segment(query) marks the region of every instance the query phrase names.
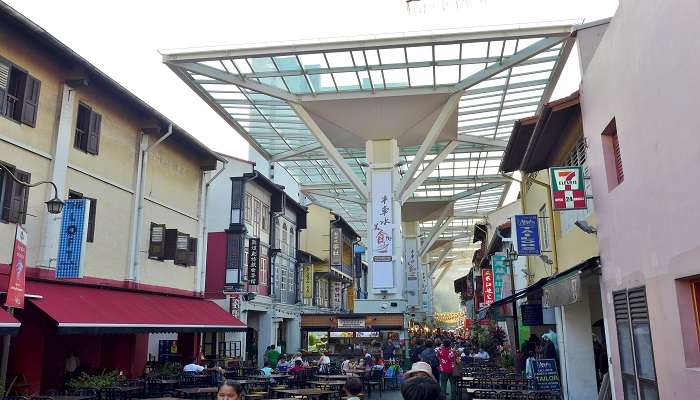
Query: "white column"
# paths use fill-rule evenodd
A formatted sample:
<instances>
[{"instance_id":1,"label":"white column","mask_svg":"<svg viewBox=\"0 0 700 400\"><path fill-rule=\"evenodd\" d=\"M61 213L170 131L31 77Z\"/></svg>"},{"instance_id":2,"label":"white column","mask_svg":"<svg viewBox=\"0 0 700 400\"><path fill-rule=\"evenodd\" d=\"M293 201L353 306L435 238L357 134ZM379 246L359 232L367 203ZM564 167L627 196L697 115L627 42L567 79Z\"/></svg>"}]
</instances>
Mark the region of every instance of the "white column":
<instances>
[{"instance_id":1,"label":"white column","mask_svg":"<svg viewBox=\"0 0 700 400\"><path fill-rule=\"evenodd\" d=\"M566 384L564 391L566 400L580 400L596 398L597 394L597 389L593 347L590 308L588 296L584 296L582 300L576 303L558 308L561 310L557 328L560 338L560 355L562 370L562 374L565 379Z\"/></svg>"},{"instance_id":2,"label":"white column","mask_svg":"<svg viewBox=\"0 0 700 400\"><path fill-rule=\"evenodd\" d=\"M404 261L406 272L404 275L406 280L406 294L407 304L409 308L414 307L416 309L420 308L420 294L419 292L420 286L419 282L421 278L421 258L419 254L418 237L419 222L415 221L403 223L404 243Z\"/></svg>"},{"instance_id":3,"label":"white column","mask_svg":"<svg viewBox=\"0 0 700 400\"><path fill-rule=\"evenodd\" d=\"M301 327L300 322L301 316L297 316L293 319L284 320L287 324L286 337L287 348L287 352L291 354L295 353L300 350L301 346Z\"/></svg>"},{"instance_id":4,"label":"white column","mask_svg":"<svg viewBox=\"0 0 700 400\"><path fill-rule=\"evenodd\" d=\"M74 112L76 95L74 89L64 84L62 90L62 95L58 127L54 144L53 158L51 162L51 173L49 180L55 183L59 192L58 197L62 199L65 195L66 179ZM39 259L37 263L38 266L49 267L55 262L57 255L61 221L61 215L47 214L43 224ZM53 197L53 189L48 189L47 201Z\"/></svg>"},{"instance_id":5,"label":"white column","mask_svg":"<svg viewBox=\"0 0 700 400\"><path fill-rule=\"evenodd\" d=\"M377 300L386 298L403 299L405 291L405 273L402 261L403 247L401 224L401 205L396 191L400 182L397 164L399 160L399 151L396 139L367 141L366 146L367 159L369 163L368 180L369 195L367 208L368 218L368 230L369 244L368 248L369 276L369 298ZM380 234L384 235L384 243L390 236L391 256L391 262L376 261L377 253L381 240L377 238ZM380 233L379 229L391 227ZM388 211L386 215L381 210ZM386 196L386 202L383 201Z\"/></svg>"},{"instance_id":6,"label":"white column","mask_svg":"<svg viewBox=\"0 0 700 400\"><path fill-rule=\"evenodd\" d=\"M273 316L273 310L267 310L269 311L260 314L258 336L258 365L263 366L265 359L264 359L266 348L272 344L272 336L273 324L272 320Z\"/></svg>"}]
</instances>

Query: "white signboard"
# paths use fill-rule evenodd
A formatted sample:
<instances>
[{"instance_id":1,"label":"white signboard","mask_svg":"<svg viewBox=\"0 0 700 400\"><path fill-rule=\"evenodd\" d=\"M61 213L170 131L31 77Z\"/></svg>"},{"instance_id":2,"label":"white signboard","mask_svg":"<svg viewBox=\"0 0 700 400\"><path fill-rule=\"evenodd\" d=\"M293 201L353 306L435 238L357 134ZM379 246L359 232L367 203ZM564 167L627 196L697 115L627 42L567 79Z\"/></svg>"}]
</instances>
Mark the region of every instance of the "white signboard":
<instances>
[{"instance_id":1,"label":"white signboard","mask_svg":"<svg viewBox=\"0 0 700 400\"><path fill-rule=\"evenodd\" d=\"M372 250L371 258L372 264L372 285L374 289L394 288L393 257L393 229L394 225L393 214L392 171L377 171L372 173L372 186L371 191L372 217L370 230L371 234Z\"/></svg>"},{"instance_id":2,"label":"white signboard","mask_svg":"<svg viewBox=\"0 0 700 400\"><path fill-rule=\"evenodd\" d=\"M331 282L331 308L336 309L340 309L342 305L342 282Z\"/></svg>"},{"instance_id":3,"label":"white signboard","mask_svg":"<svg viewBox=\"0 0 700 400\"><path fill-rule=\"evenodd\" d=\"M366 323L365 319L338 319L337 322L337 327L340 329L362 329L366 327Z\"/></svg>"},{"instance_id":4,"label":"white signboard","mask_svg":"<svg viewBox=\"0 0 700 400\"><path fill-rule=\"evenodd\" d=\"M419 260L417 248L417 239L413 238L410 238L405 240L405 262L407 278L407 286L406 286L408 306L419 306L419 299L420 295L419 290Z\"/></svg>"}]
</instances>

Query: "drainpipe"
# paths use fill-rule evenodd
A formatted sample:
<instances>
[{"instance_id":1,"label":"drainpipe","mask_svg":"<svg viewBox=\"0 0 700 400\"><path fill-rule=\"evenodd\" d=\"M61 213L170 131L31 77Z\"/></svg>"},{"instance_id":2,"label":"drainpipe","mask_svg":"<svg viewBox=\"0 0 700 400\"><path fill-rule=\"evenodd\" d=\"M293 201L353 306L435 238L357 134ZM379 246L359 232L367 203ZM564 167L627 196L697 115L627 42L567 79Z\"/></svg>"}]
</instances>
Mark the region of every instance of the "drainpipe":
<instances>
[{"instance_id":1,"label":"drainpipe","mask_svg":"<svg viewBox=\"0 0 700 400\"><path fill-rule=\"evenodd\" d=\"M135 213L133 213L131 238L130 239L129 270L128 280L138 284L139 278L140 254L140 248L139 243L141 235L141 227L143 219L144 195L148 157L148 152L156 147L172 134L172 124L169 124L167 132L155 142L149 145L147 136L142 131L139 149L139 156L137 170L137 177L135 197Z\"/></svg>"},{"instance_id":2,"label":"drainpipe","mask_svg":"<svg viewBox=\"0 0 700 400\"><path fill-rule=\"evenodd\" d=\"M200 205L198 226L199 232L199 238L197 252L197 265L198 271L197 275L196 290L200 293L204 293L205 289L206 265L206 258L208 237L207 214L208 208L207 204L210 185L226 168L228 161L224 160L221 168L217 170L213 176L207 180L206 172L202 172L202 187L200 190Z\"/></svg>"}]
</instances>

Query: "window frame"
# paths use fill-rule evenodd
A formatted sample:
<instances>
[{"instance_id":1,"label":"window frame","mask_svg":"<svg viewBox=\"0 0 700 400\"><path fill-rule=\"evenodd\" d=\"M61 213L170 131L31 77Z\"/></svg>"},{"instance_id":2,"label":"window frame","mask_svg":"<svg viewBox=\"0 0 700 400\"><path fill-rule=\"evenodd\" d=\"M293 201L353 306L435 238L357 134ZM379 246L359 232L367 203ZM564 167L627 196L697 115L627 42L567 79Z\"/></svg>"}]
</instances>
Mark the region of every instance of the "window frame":
<instances>
[{"instance_id":1,"label":"window frame","mask_svg":"<svg viewBox=\"0 0 700 400\"><path fill-rule=\"evenodd\" d=\"M601 139L603 154L603 159L608 187L608 191L611 191L620 185L624 182L624 169L621 154L616 118L614 116L601 133Z\"/></svg>"},{"instance_id":2,"label":"window frame","mask_svg":"<svg viewBox=\"0 0 700 400\"><path fill-rule=\"evenodd\" d=\"M538 214L538 218L539 226L541 234L540 240L541 250L548 250L550 245L550 240L548 232L548 223L547 219L549 218L547 211L547 205L543 204L539 209Z\"/></svg>"},{"instance_id":3,"label":"window frame","mask_svg":"<svg viewBox=\"0 0 700 400\"><path fill-rule=\"evenodd\" d=\"M267 233L269 233L269 225L270 217L269 219L270 211L270 207L267 203L266 205L263 201L262 205L261 218L261 231Z\"/></svg>"},{"instance_id":4,"label":"window frame","mask_svg":"<svg viewBox=\"0 0 700 400\"><path fill-rule=\"evenodd\" d=\"M73 190L69 190L68 199L83 199L87 200L90 204L90 208L88 218L87 230L86 241L88 243L94 243L94 237L96 222L96 217L97 199L85 196L83 193Z\"/></svg>"},{"instance_id":5,"label":"window frame","mask_svg":"<svg viewBox=\"0 0 700 400\"><path fill-rule=\"evenodd\" d=\"M7 78L5 87L0 87L0 116L21 125L22 124L35 128L37 119L41 89L41 81L34 76L30 74L28 70L0 56L0 64L7 66ZM16 83L18 93L9 94L13 77L18 73L22 73L23 78L20 82ZM9 95L14 98L14 106L12 115L8 114ZM27 105L34 106L33 112L27 117ZM31 82L31 94L27 90Z\"/></svg>"},{"instance_id":6,"label":"window frame","mask_svg":"<svg viewBox=\"0 0 700 400\"><path fill-rule=\"evenodd\" d=\"M244 207L245 210L244 215L244 221L248 223L251 223L252 213L252 205L253 203L251 194L246 192L245 194Z\"/></svg>"},{"instance_id":7,"label":"window frame","mask_svg":"<svg viewBox=\"0 0 700 400\"><path fill-rule=\"evenodd\" d=\"M99 155L99 145L101 133L101 125L102 115L98 113L89 105L83 101L79 101L78 108L76 114L74 140L73 147L78 150L85 153L95 155ZM91 136L95 137L94 149L90 143ZM81 109L88 114L81 119ZM83 126L83 122L88 125Z\"/></svg>"},{"instance_id":8,"label":"window frame","mask_svg":"<svg viewBox=\"0 0 700 400\"><path fill-rule=\"evenodd\" d=\"M253 198L254 205L253 212L253 232L255 237L259 238L260 236L261 209L262 202L258 198Z\"/></svg>"}]
</instances>

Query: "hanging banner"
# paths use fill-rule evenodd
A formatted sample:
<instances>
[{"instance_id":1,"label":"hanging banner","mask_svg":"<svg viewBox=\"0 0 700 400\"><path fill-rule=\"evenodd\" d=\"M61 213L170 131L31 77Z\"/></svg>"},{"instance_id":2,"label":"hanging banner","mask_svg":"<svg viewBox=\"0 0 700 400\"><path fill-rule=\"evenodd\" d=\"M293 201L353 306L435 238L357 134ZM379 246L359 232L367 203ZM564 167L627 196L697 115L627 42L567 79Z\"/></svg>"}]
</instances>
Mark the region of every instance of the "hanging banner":
<instances>
[{"instance_id":1,"label":"hanging banner","mask_svg":"<svg viewBox=\"0 0 700 400\"><path fill-rule=\"evenodd\" d=\"M65 201L62 215L62 219L59 237L59 244L56 268L56 278L81 278L83 273L85 245L87 237L87 227L89 214L90 202L85 199L71 199Z\"/></svg>"},{"instance_id":2,"label":"hanging banner","mask_svg":"<svg viewBox=\"0 0 700 400\"><path fill-rule=\"evenodd\" d=\"M482 275L483 299L481 306L482 308L491 304L494 302L494 292L493 271L490 269L482 269L481 273Z\"/></svg>"},{"instance_id":3,"label":"hanging banner","mask_svg":"<svg viewBox=\"0 0 700 400\"><path fill-rule=\"evenodd\" d=\"M8 307L24 309L25 280L26 264L26 251L28 239L26 231L18 224L16 227L16 234L13 248L11 268L7 291L6 301L4 305Z\"/></svg>"},{"instance_id":4,"label":"hanging banner","mask_svg":"<svg viewBox=\"0 0 700 400\"><path fill-rule=\"evenodd\" d=\"M372 263L372 285L374 289L393 288L394 284L393 257L393 229L394 225L393 216L393 210L392 171L374 171L371 176L372 186L371 191L372 221L371 219Z\"/></svg>"},{"instance_id":5,"label":"hanging banner","mask_svg":"<svg viewBox=\"0 0 700 400\"><path fill-rule=\"evenodd\" d=\"M331 228L331 245L330 266L342 266L342 228Z\"/></svg>"},{"instance_id":6,"label":"hanging banner","mask_svg":"<svg viewBox=\"0 0 700 400\"><path fill-rule=\"evenodd\" d=\"M554 167L549 169L551 184L552 205L554 211L561 211L583 209L587 209L583 170L581 166L568 166L566 167Z\"/></svg>"},{"instance_id":7,"label":"hanging banner","mask_svg":"<svg viewBox=\"0 0 700 400\"><path fill-rule=\"evenodd\" d=\"M258 285L259 281L260 245L260 238L249 238L248 257L248 285Z\"/></svg>"},{"instance_id":8,"label":"hanging banner","mask_svg":"<svg viewBox=\"0 0 700 400\"><path fill-rule=\"evenodd\" d=\"M240 318L241 310L241 294L239 293L233 293L230 297L230 311L231 315L237 318Z\"/></svg>"},{"instance_id":9,"label":"hanging banner","mask_svg":"<svg viewBox=\"0 0 700 400\"><path fill-rule=\"evenodd\" d=\"M502 252L496 252L491 258L492 269L493 273L494 287L494 296L496 302L504 297L504 280L508 272L508 268L506 264L506 254Z\"/></svg>"},{"instance_id":10,"label":"hanging banner","mask_svg":"<svg viewBox=\"0 0 700 400\"><path fill-rule=\"evenodd\" d=\"M303 298L306 299L313 299L313 265L304 265L303 268Z\"/></svg>"},{"instance_id":11,"label":"hanging banner","mask_svg":"<svg viewBox=\"0 0 700 400\"><path fill-rule=\"evenodd\" d=\"M537 255L541 254L539 233L538 226L538 216L534 214L527 214L525 215L514 215L515 229L516 247L518 255Z\"/></svg>"},{"instance_id":12,"label":"hanging banner","mask_svg":"<svg viewBox=\"0 0 700 400\"><path fill-rule=\"evenodd\" d=\"M342 306L342 282L331 282L331 309L340 309Z\"/></svg>"},{"instance_id":13,"label":"hanging banner","mask_svg":"<svg viewBox=\"0 0 700 400\"><path fill-rule=\"evenodd\" d=\"M354 311L354 307L355 291L356 289L354 285L351 285L347 290L347 307L348 311L352 312Z\"/></svg>"},{"instance_id":14,"label":"hanging banner","mask_svg":"<svg viewBox=\"0 0 700 400\"><path fill-rule=\"evenodd\" d=\"M417 239L410 238L405 241L405 258L407 278L409 280L418 280L418 270L417 247Z\"/></svg>"}]
</instances>

